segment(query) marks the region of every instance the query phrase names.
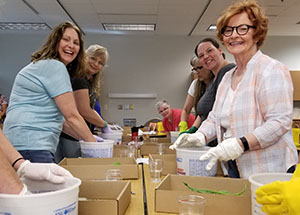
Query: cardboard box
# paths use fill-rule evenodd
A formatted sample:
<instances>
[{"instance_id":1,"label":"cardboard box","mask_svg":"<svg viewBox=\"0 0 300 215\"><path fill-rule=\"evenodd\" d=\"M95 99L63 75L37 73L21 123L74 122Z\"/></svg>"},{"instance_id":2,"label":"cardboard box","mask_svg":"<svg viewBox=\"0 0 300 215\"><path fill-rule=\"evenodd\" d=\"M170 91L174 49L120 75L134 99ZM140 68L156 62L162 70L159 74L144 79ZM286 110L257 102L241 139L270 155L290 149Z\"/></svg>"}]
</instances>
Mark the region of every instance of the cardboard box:
<instances>
[{"instance_id":1,"label":"cardboard box","mask_svg":"<svg viewBox=\"0 0 300 215\"><path fill-rule=\"evenodd\" d=\"M120 145L114 145L113 152L113 157L120 157L120 152L123 150L128 150L128 145L122 144ZM138 156L138 151L139 150L135 149L135 152L134 155L136 159Z\"/></svg>"},{"instance_id":2,"label":"cardboard box","mask_svg":"<svg viewBox=\"0 0 300 215\"><path fill-rule=\"evenodd\" d=\"M235 179L220 177L210 177L190 176L186 176L172 175L168 174L163 180L155 189L155 212L165 212L178 213L178 207L177 196L184 194L194 194L203 196L206 200L205 211L205 215L217 215L221 214L228 215L251 215L251 190L249 181L245 179ZM184 184L184 182L190 186L194 188L200 189L219 190L226 190L232 193L236 193L242 191L245 185L247 185L247 189L243 194L239 196L235 196L212 194L201 193L190 191Z\"/></svg>"},{"instance_id":3,"label":"cardboard box","mask_svg":"<svg viewBox=\"0 0 300 215\"><path fill-rule=\"evenodd\" d=\"M126 134L124 135L123 133L122 138L122 143L127 143L131 141L131 134Z\"/></svg>"},{"instance_id":4,"label":"cardboard box","mask_svg":"<svg viewBox=\"0 0 300 215\"><path fill-rule=\"evenodd\" d=\"M144 141L143 145L140 146L140 152L141 156L147 155L148 156L150 154L157 154L158 152L158 143L156 142L146 142ZM176 154L176 150L171 150L169 149L170 143L162 143L166 146L165 147L164 153L167 154Z\"/></svg>"},{"instance_id":5,"label":"cardboard box","mask_svg":"<svg viewBox=\"0 0 300 215\"><path fill-rule=\"evenodd\" d=\"M165 143L169 143L169 144L171 143L171 139L166 137L165 137L149 136L149 138L145 138L144 141L145 142L152 142Z\"/></svg>"},{"instance_id":6,"label":"cardboard box","mask_svg":"<svg viewBox=\"0 0 300 215\"><path fill-rule=\"evenodd\" d=\"M118 169L122 170L122 179L139 179L139 170L137 162L134 158L122 158L117 158L65 158L58 164L71 172L73 176L77 177L83 180L100 179L106 179L106 171L110 169Z\"/></svg>"},{"instance_id":7,"label":"cardboard box","mask_svg":"<svg viewBox=\"0 0 300 215\"><path fill-rule=\"evenodd\" d=\"M88 181L82 181L79 190L79 200L78 205L79 203L78 214L81 215L108 215L106 214L113 215L124 215L128 206L129 206L131 199L131 181L104 181L90 180Z\"/></svg>"},{"instance_id":8,"label":"cardboard box","mask_svg":"<svg viewBox=\"0 0 300 215\"><path fill-rule=\"evenodd\" d=\"M177 174L177 169L176 154L165 154L161 155L157 154L149 154L149 159L162 159L164 163L163 164L163 168L162 175L175 174Z\"/></svg>"}]
</instances>

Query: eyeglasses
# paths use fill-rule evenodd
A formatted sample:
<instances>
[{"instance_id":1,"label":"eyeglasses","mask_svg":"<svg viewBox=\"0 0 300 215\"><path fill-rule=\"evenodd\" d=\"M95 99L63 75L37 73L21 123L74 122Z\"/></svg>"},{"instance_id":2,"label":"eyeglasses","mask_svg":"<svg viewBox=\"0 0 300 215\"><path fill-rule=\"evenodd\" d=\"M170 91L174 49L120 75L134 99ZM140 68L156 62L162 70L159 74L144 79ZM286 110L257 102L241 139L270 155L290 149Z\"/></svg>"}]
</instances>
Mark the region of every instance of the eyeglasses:
<instances>
[{"instance_id":1,"label":"eyeglasses","mask_svg":"<svg viewBox=\"0 0 300 215\"><path fill-rule=\"evenodd\" d=\"M247 34L250 28L256 29L256 26L246 25L248 24L241 24L243 25L235 26L224 26L221 31L224 36L227 37L231 36L233 33L234 29L236 29L237 34L241 36Z\"/></svg>"},{"instance_id":2,"label":"eyeglasses","mask_svg":"<svg viewBox=\"0 0 300 215\"><path fill-rule=\"evenodd\" d=\"M159 111L159 115L160 114L168 109L169 109L169 107L165 107L164 109Z\"/></svg>"},{"instance_id":3,"label":"eyeglasses","mask_svg":"<svg viewBox=\"0 0 300 215\"><path fill-rule=\"evenodd\" d=\"M104 67L106 65L101 61L100 60L98 61L97 57L91 56L90 56L89 57L91 60L92 61L95 63Z\"/></svg>"},{"instance_id":4,"label":"eyeglasses","mask_svg":"<svg viewBox=\"0 0 300 215\"><path fill-rule=\"evenodd\" d=\"M199 67L192 68L191 71L196 72L198 70L202 70L203 68L203 66L199 66Z\"/></svg>"}]
</instances>

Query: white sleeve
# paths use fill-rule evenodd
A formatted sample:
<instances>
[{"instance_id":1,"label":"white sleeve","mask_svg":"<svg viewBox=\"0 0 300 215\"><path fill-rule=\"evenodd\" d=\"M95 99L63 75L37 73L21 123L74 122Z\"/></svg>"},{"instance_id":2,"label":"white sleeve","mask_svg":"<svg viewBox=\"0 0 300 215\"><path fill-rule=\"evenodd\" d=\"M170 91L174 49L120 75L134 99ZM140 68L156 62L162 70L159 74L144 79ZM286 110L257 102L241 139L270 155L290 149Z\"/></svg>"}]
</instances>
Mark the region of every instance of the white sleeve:
<instances>
[{"instance_id":1,"label":"white sleeve","mask_svg":"<svg viewBox=\"0 0 300 215\"><path fill-rule=\"evenodd\" d=\"M194 97L195 93L195 86L198 80L199 79L195 79L195 81L194 79L190 86L188 90L188 94L193 97Z\"/></svg>"}]
</instances>

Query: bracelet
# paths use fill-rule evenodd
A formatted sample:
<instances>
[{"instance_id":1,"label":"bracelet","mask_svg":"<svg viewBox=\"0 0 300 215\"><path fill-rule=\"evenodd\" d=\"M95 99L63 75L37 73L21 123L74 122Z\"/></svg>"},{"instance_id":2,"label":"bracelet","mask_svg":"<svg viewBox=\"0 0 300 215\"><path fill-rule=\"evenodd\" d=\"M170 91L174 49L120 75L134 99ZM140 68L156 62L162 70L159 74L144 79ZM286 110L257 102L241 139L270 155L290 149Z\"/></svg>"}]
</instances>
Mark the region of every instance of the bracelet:
<instances>
[{"instance_id":1,"label":"bracelet","mask_svg":"<svg viewBox=\"0 0 300 215\"><path fill-rule=\"evenodd\" d=\"M244 147L244 152L249 150L249 145L247 139L245 137L241 137L240 139Z\"/></svg>"},{"instance_id":2,"label":"bracelet","mask_svg":"<svg viewBox=\"0 0 300 215\"><path fill-rule=\"evenodd\" d=\"M108 124L105 120L105 124L103 128L106 128Z\"/></svg>"},{"instance_id":3,"label":"bracelet","mask_svg":"<svg viewBox=\"0 0 300 215\"><path fill-rule=\"evenodd\" d=\"M17 159L12 163L12 165L13 169L15 165L18 161L24 159L22 160L26 160L22 157L21 157Z\"/></svg>"}]
</instances>

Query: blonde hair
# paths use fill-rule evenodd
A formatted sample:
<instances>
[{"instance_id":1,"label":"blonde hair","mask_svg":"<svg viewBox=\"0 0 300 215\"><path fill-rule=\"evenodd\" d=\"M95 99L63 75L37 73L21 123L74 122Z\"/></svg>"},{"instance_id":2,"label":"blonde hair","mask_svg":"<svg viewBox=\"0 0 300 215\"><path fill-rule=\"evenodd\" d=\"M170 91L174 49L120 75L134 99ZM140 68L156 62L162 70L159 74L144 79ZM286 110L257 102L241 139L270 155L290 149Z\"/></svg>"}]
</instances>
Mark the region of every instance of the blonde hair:
<instances>
[{"instance_id":1,"label":"blonde hair","mask_svg":"<svg viewBox=\"0 0 300 215\"><path fill-rule=\"evenodd\" d=\"M220 18L218 19L217 24L217 31L218 29L217 35L219 39L223 42L222 28L226 26L231 18L236 15L245 12L248 14L248 17L253 24L256 27L253 39L257 40L257 46L259 49L262 45L266 37L268 30L268 21L269 23L268 17L266 17L262 9L255 0L243 0L245 1L240 1L233 4L223 11L223 12Z\"/></svg>"},{"instance_id":2,"label":"blonde hair","mask_svg":"<svg viewBox=\"0 0 300 215\"><path fill-rule=\"evenodd\" d=\"M51 33L48 37L47 40L40 49L32 54L31 59L32 62L36 62L40 60L51 59L52 59L60 60L60 58L58 50L59 44L65 31L68 27L73 29L77 32L79 40L80 46L79 52L74 60L66 66L69 72L70 72L75 75L82 73L85 69L85 53L83 49L84 45L84 42L82 38L82 34L78 27L72 23L67 21L62 23L53 29Z\"/></svg>"},{"instance_id":3,"label":"blonde hair","mask_svg":"<svg viewBox=\"0 0 300 215\"><path fill-rule=\"evenodd\" d=\"M89 46L87 50L86 51L87 57L91 56L95 57L99 57L103 60L104 66L107 63L109 56L108 52L106 48L100 45L96 44ZM99 100L101 88L102 82L103 84L103 79L102 68L100 71L91 78L92 86L92 88L98 100Z\"/></svg>"}]
</instances>

